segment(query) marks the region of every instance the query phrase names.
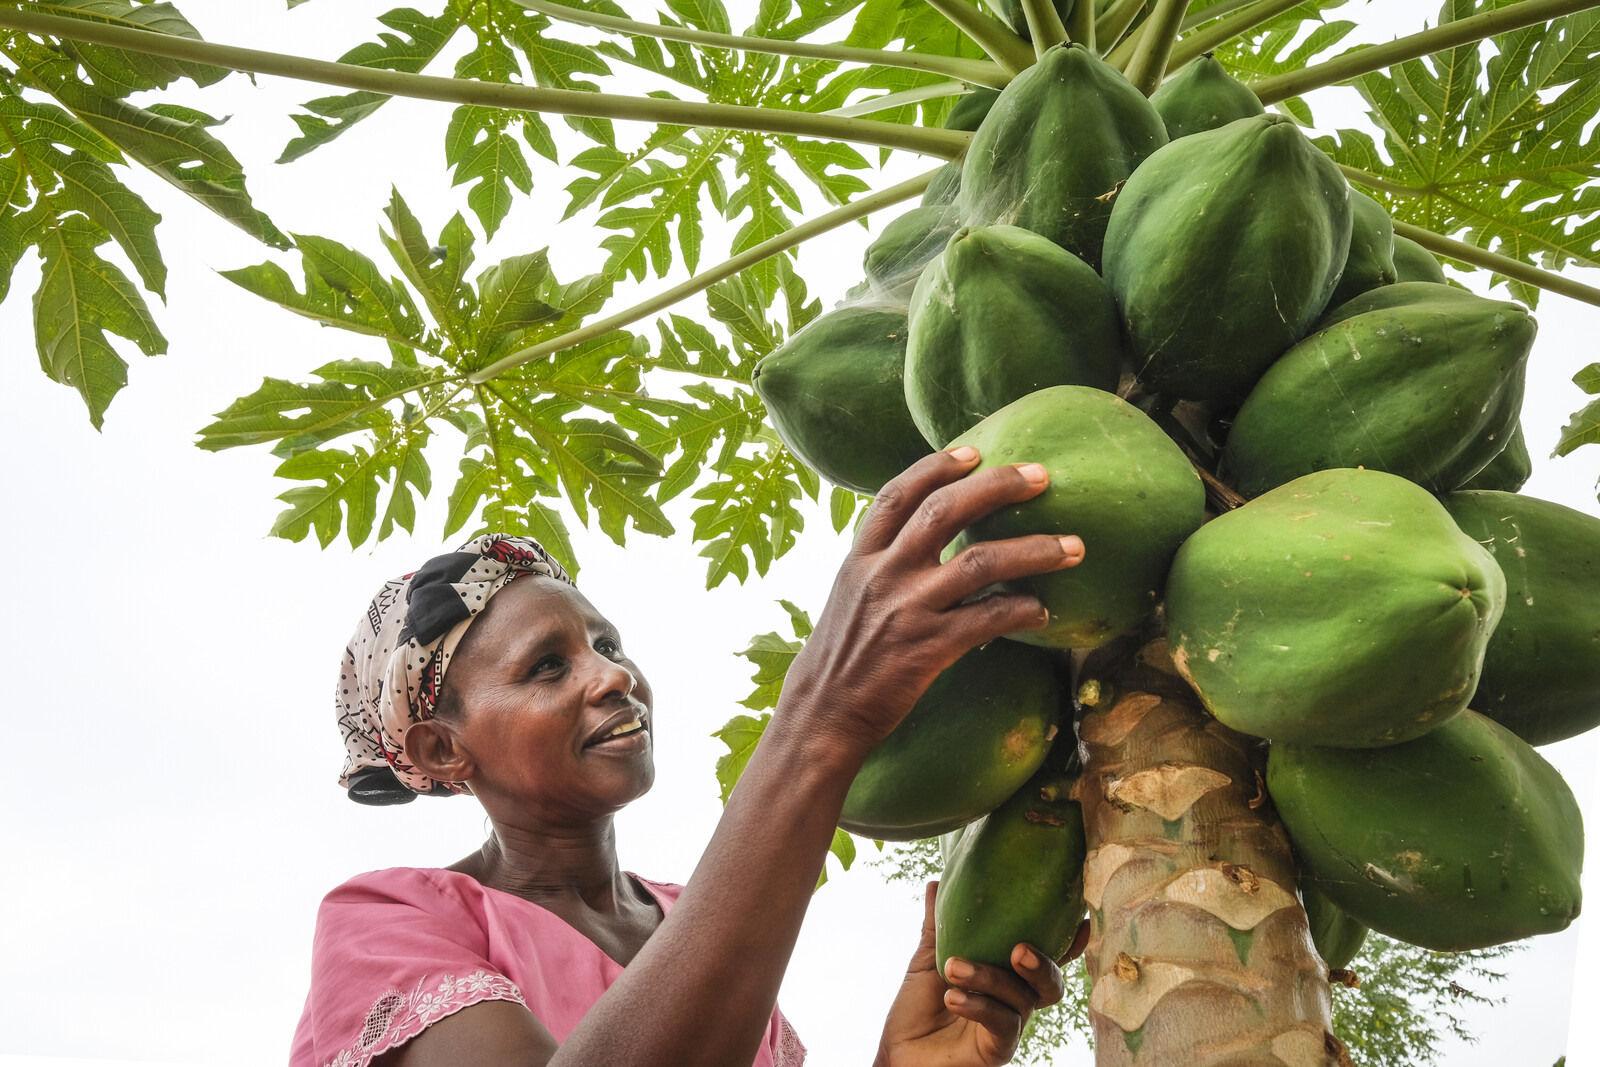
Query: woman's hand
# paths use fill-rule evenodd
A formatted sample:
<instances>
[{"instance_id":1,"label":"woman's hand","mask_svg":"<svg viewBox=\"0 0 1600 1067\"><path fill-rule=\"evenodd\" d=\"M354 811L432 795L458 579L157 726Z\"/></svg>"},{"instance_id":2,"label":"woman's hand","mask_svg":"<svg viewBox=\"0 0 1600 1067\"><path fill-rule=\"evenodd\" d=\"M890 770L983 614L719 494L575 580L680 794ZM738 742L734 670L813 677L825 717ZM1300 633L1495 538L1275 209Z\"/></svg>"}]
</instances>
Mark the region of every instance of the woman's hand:
<instances>
[{"instance_id":1,"label":"woman's hand","mask_svg":"<svg viewBox=\"0 0 1600 1067\"><path fill-rule=\"evenodd\" d=\"M975 449L965 446L925 457L885 486L873 502L808 642L789 670L777 720L804 718L812 744L835 744L843 755L859 759L898 724L936 676L967 651L1007 633L1043 627L1048 619L1043 605L1032 595L998 594L970 599L995 583L1071 566L1083 559L1084 547L1078 537L1045 534L974 544L943 564L941 551L969 524L1001 507L1030 499L1045 488L1049 475L1038 463L993 467L967 478L980 459Z\"/></svg>"},{"instance_id":2,"label":"woman's hand","mask_svg":"<svg viewBox=\"0 0 1600 1067\"><path fill-rule=\"evenodd\" d=\"M1011 954L1012 971L951 958L947 965L948 985L936 970L934 903L938 882L928 884L922 938L887 1017L875 1067L995 1067L1008 1062L1015 1053L1022 1030L1033 1011L1059 1002L1064 994L1061 967L1030 946L1019 944ZM1087 936L1087 922L1080 929L1063 963L1082 953Z\"/></svg>"}]
</instances>

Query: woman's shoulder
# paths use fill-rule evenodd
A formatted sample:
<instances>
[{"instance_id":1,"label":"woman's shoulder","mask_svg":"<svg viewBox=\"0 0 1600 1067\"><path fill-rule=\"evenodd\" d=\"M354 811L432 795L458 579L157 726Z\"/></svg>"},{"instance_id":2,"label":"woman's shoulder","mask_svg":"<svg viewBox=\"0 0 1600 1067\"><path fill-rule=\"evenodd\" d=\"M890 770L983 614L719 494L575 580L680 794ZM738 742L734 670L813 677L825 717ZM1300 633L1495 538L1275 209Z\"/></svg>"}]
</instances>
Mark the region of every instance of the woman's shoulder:
<instances>
[{"instance_id":1,"label":"woman's shoulder","mask_svg":"<svg viewBox=\"0 0 1600 1067\"><path fill-rule=\"evenodd\" d=\"M404 905L428 911L481 908L490 891L468 875L442 868L392 867L357 874L330 890L324 897L322 903L324 909L355 905L379 906L388 905Z\"/></svg>"}]
</instances>

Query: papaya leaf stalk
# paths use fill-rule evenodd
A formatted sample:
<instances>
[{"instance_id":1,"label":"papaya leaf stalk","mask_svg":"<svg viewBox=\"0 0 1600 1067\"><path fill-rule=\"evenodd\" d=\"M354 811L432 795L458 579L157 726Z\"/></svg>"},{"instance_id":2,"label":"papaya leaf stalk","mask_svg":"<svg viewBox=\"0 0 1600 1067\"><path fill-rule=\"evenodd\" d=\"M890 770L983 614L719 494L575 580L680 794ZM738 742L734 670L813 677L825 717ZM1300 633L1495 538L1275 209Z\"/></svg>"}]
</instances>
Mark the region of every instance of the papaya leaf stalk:
<instances>
[{"instance_id":1,"label":"papaya leaf stalk","mask_svg":"<svg viewBox=\"0 0 1600 1067\"><path fill-rule=\"evenodd\" d=\"M1270 104L1444 50L1484 40L1500 34L1600 6L1600 0L1523 0L1517 3L1487 11L1379 45L1356 49L1304 69L1251 82L1249 86L1265 104Z\"/></svg>"},{"instance_id":2,"label":"papaya leaf stalk","mask_svg":"<svg viewBox=\"0 0 1600 1067\"><path fill-rule=\"evenodd\" d=\"M271 75L397 96L524 111L782 134L845 141L953 159L964 152L970 133L769 108L606 94L404 73L231 46L15 8L0 8L0 28L82 41L172 59L209 64L242 72Z\"/></svg>"},{"instance_id":3,"label":"papaya leaf stalk","mask_svg":"<svg viewBox=\"0 0 1600 1067\"><path fill-rule=\"evenodd\" d=\"M1096 51L1102 54L1109 52L1118 44L1133 22L1148 6L1150 0L1113 0L1112 5L1096 20L1093 31L1096 43Z\"/></svg>"},{"instance_id":4,"label":"papaya leaf stalk","mask_svg":"<svg viewBox=\"0 0 1600 1067\"><path fill-rule=\"evenodd\" d=\"M1022 0L1022 8L1036 53L1040 55L1049 47L1066 42L1068 33L1052 0ZM1091 41L1085 47L1094 48ZM1092 21L1087 24L1092 28Z\"/></svg>"},{"instance_id":5,"label":"papaya leaf stalk","mask_svg":"<svg viewBox=\"0 0 1600 1067\"><path fill-rule=\"evenodd\" d=\"M1008 27L962 0L927 0L929 6L941 14L965 34L1004 69L1014 76L1031 65L1037 60L1033 47Z\"/></svg>"},{"instance_id":6,"label":"papaya leaf stalk","mask_svg":"<svg viewBox=\"0 0 1600 1067\"><path fill-rule=\"evenodd\" d=\"M512 353L470 376L474 383L485 382L525 363L562 351L607 334L661 311L755 264L798 245L813 237L861 218L873 212L919 195L925 191L936 171L930 172L865 197L806 222L698 274L677 286L629 308L566 334Z\"/></svg>"},{"instance_id":7,"label":"papaya leaf stalk","mask_svg":"<svg viewBox=\"0 0 1600 1067\"><path fill-rule=\"evenodd\" d=\"M819 114L847 117L858 117L942 97L964 95L968 90L968 84L957 81L944 81L929 85L871 98L858 103L837 108Z\"/></svg>"},{"instance_id":8,"label":"papaya leaf stalk","mask_svg":"<svg viewBox=\"0 0 1600 1067\"><path fill-rule=\"evenodd\" d=\"M1194 33L1181 39L1173 48L1168 63L1168 71L1175 71L1199 56L1212 51L1221 45L1297 7L1303 0L1260 0L1260 2L1236 11L1232 14L1205 25Z\"/></svg>"},{"instance_id":9,"label":"papaya leaf stalk","mask_svg":"<svg viewBox=\"0 0 1600 1067\"><path fill-rule=\"evenodd\" d=\"M1542 270L1516 260L1462 241L1444 236L1429 230L1396 220L1394 224L1395 234L1413 241L1434 253L1494 272L1505 277L1600 307L1600 289L1554 273Z\"/></svg>"},{"instance_id":10,"label":"papaya leaf stalk","mask_svg":"<svg viewBox=\"0 0 1600 1067\"><path fill-rule=\"evenodd\" d=\"M821 44L711 32L683 26L656 25L576 8L547 0L512 0L519 6L565 22L626 35L676 41L707 47L924 71L994 88L1003 88L1013 75L993 62L921 53L881 50L834 43Z\"/></svg>"},{"instance_id":11,"label":"papaya leaf stalk","mask_svg":"<svg viewBox=\"0 0 1600 1067\"><path fill-rule=\"evenodd\" d=\"M1073 9L1070 13L1066 29L1069 41L1082 45L1098 55L1102 50L1101 23L1110 16L1097 16L1096 5L1090 4L1080 6L1075 4ZM1136 10L1144 5L1142 0L1134 6ZM1133 16L1130 12L1127 19L1131 22Z\"/></svg>"},{"instance_id":12,"label":"papaya leaf stalk","mask_svg":"<svg viewBox=\"0 0 1600 1067\"><path fill-rule=\"evenodd\" d=\"M1155 6L1147 22L1138 47L1124 71L1130 82L1148 97L1160 84L1166 70L1173 46L1179 32L1182 19L1189 6L1189 0L1156 0Z\"/></svg>"},{"instance_id":13,"label":"papaya leaf stalk","mask_svg":"<svg viewBox=\"0 0 1600 1067\"><path fill-rule=\"evenodd\" d=\"M1207 22L1223 17L1252 4L1258 0L1221 0L1197 11L1188 12L1183 20L1181 32L1186 33Z\"/></svg>"}]
</instances>

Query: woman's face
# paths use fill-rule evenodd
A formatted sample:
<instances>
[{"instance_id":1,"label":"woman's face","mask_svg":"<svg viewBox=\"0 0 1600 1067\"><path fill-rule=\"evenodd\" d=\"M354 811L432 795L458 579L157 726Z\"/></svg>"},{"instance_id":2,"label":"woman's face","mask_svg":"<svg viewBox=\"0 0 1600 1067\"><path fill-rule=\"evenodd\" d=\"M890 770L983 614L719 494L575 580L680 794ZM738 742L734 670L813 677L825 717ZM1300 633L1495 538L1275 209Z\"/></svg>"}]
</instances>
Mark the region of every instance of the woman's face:
<instances>
[{"instance_id":1,"label":"woman's face","mask_svg":"<svg viewBox=\"0 0 1600 1067\"><path fill-rule=\"evenodd\" d=\"M461 713L458 732L475 765L470 785L485 804L504 796L521 811L555 822L581 822L613 813L645 793L654 781L652 694L638 667L624 653L618 632L580 593L565 583L538 577L518 579L498 592L468 630L451 663L446 680Z\"/></svg>"}]
</instances>

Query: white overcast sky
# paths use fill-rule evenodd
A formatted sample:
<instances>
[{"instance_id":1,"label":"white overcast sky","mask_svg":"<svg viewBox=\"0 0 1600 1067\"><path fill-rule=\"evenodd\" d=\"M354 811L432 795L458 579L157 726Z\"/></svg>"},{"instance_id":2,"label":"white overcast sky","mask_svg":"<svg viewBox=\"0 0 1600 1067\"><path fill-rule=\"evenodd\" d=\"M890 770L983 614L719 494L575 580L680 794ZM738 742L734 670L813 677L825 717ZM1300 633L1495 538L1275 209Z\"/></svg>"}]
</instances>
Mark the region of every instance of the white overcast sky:
<instances>
[{"instance_id":1,"label":"white overcast sky","mask_svg":"<svg viewBox=\"0 0 1600 1067\"><path fill-rule=\"evenodd\" d=\"M353 806L332 783L342 754L329 709L333 669L359 613L378 584L448 546L439 532L455 454L436 453L434 500L422 508L416 533L357 550L266 538L282 489L263 450L210 455L192 447L194 431L266 375L299 379L333 358L384 358L379 343L317 327L245 294L213 273L266 259L266 251L156 180L128 178L166 218L159 232L171 272L168 304L157 313L172 350L155 360L132 355L131 383L95 434L76 395L38 373L29 319L36 264L21 265L0 316L9 356L0 366L8 416L0 424L7 510L0 545L11 592L0 625L12 686L0 897L0 1067L72 1060L262 1067L283 1061L305 992L311 925L320 895L354 873L384 866L448 864L480 843L484 817L470 799L426 800L395 810ZM817 510L800 545L763 580L704 591L704 564L687 541L632 536L625 552L596 534L579 538L585 592L616 621L658 694L658 785L619 820L624 865L654 878L685 881L718 816L712 730L738 711L750 668L730 653L784 621L779 596L816 611L845 547ZM442 170L440 142L449 107L402 100L311 158L283 168L271 162L294 130L286 115L293 103L328 90L237 76L192 102L233 119L219 132L247 165L257 200L285 230L332 236L383 261L376 233L393 182L432 234L464 203ZM913 891L859 867L818 894L781 998L820 1065L866 1063L921 918ZM1471 1016L1482 1044L1448 1049L1443 1062L1455 1065L1600 1063L1600 1021L1569 1006L1600 1001L1600 926L1586 920L1565 934L1540 939L1510 961L1505 1006ZM371 34L385 2L320 0L286 13L280 0L187 0L179 6L209 39L331 58ZM1568 379L1595 356L1600 312L1553 296L1542 304L1525 421L1533 454L1548 455L1556 430L1583 399ZM577 225L554 227L566 200L560 175L547 166L478 264L547 245L563 279L595 269L600 234ZM1594 513L1600 450L1538 461L1528 492ZM867 233L856 227L806 248L799 265L829 304L856 278ZM1546 748L1600 826L1593 737ZM1370 40L1418 26L1430 5L1391 0ZM708 239L707 263L729 238L725 229ZM688 501L678 501L670 516L687 530ZM896 180L928 165L896 161ZM1081 1050L1056 1062L1088 1063Z\"/></svg>"}]
</instances>

